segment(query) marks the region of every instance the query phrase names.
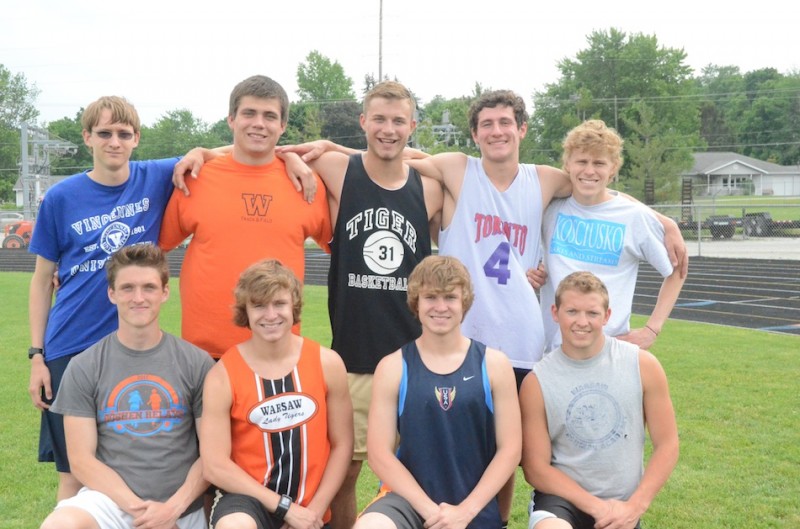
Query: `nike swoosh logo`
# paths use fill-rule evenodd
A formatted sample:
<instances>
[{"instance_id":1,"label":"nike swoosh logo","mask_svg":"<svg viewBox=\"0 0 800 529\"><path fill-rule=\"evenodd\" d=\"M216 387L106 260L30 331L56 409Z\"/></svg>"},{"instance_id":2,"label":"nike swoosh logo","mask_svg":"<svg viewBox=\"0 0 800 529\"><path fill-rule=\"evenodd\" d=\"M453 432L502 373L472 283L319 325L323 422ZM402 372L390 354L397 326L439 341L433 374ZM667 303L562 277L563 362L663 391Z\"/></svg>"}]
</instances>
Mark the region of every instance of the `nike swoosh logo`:
<instances>
[{"instance_id":1,"label":"nike swoosh logo","mask_svg":"<svg viewBox=\"0 0 800 529\"><path fill-rule=\"evenodd\" d=\"M474 378L474 374L473 376L465 377L463 377L463 381L467 381L473 378Z\"/></svg>"}]
</instances>

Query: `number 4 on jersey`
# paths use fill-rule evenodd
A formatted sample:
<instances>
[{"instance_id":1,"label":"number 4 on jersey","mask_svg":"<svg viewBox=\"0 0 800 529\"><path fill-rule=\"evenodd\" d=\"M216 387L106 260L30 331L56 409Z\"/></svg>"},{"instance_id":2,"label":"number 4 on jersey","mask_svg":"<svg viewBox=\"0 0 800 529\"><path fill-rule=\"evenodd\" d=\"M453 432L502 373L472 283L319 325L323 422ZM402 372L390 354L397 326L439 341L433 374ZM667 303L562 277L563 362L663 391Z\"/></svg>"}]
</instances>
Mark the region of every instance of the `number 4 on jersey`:
<instances>
[{"instance_id":1,"label":"number 4 on jersey","mask_svg":"<svg viewBox=\"0 0 800 529\"><path fill-rule=\"evenodd\" d=\"M499 284L506 285L511 274L508 266L509 262L510 244L507 242L501 242L496 249L485 263L483 269L486 276L492 278L496 278Z\"/></svg>"}]
</instances>

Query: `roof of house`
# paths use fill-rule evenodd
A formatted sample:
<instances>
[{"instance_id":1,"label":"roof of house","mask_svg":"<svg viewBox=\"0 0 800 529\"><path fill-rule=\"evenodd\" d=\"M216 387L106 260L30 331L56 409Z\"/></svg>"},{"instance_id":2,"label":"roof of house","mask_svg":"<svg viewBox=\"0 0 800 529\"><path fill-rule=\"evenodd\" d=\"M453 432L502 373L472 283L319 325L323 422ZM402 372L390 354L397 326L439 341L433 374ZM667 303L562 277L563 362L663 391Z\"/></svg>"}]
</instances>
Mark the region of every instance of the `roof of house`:
<instances>
[{"instance_id":1,"label":"roof of house","mask_svg":"<svg viewBox=\"0 0 800 529\"><path fill-rule=\"evenodd\" d=\"M721 173L727 173L726 168L735 165L743 166L751 168L755 173L768 174L793 172L796 173L799 169L793 166L789 167L780 165L732 152L705 152L701 153L694 153L694 166L683 174L686 175L705 175Z\"/></svg>"}]
</instances>

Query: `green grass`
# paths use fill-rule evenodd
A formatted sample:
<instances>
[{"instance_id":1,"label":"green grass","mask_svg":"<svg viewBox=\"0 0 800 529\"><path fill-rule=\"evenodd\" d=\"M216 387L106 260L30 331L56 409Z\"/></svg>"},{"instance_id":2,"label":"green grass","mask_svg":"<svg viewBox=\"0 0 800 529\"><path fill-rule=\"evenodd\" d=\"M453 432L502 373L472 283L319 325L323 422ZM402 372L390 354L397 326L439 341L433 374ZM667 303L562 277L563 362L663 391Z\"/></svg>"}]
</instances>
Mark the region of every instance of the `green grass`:
<instances>
[{"instance_id":1,"label":"green grass","mask_svg":"<svg viewBox=\"0 0 800 529\"><path fill-rule=\"evenodd\" d=\"M662 362L669 377L681 441L681 457L674 474L643 519L643 528L676 529L712 528L731 529L756 527L794 529L800 526L800 432L800 341L798 337L670 320L653 351ZM0 273L0 290L3 294L0 315L3 326L4 369L0 373L0 398L3 404L0 432L0 508L2 528L35 528L53 506L56 481L54 467L37 463L38 416L27 396L29 365L25 352L29 344L27 317L27 289L30 273ZM324 287L307 287L303 321L304 334L327 345L330 341ZM526 505L530 489L519 471L511 527L527 527ZM161 314L164 329L177 334L179 327L179 305L176 293ZM364 472L358 488L360 508L372 497L378 483L370 472Z\"/></svg>"}]
</instances>

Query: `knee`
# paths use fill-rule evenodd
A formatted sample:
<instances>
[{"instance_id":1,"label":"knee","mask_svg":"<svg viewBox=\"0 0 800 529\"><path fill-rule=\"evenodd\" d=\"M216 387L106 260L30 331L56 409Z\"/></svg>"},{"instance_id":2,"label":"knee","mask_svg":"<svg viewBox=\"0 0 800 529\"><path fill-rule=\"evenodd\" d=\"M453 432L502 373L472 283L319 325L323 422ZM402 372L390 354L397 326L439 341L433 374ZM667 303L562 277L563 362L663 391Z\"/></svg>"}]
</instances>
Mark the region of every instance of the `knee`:
<instances>
[{"instance_id":1,"label":"knee","mask_svg":"<svg viewBox=\"0 0 800 529\"><path fill-rule=\"evenodd\" d=\"M214 525L214 529L257 529L257 525L254 519L250 516L243 513L236 513L222 516Z\"/></svg>"},{"instance_id":2,"label":"knee","mask_svg":"<svg viewBox=\"0 0 800 529\"><path fill-rule=\"evenodd\" d=\"M65 507L52 512L40 525L40 529L89 529L97 527L94 518L84 511Z\"/></svg>"}]
</instances>

